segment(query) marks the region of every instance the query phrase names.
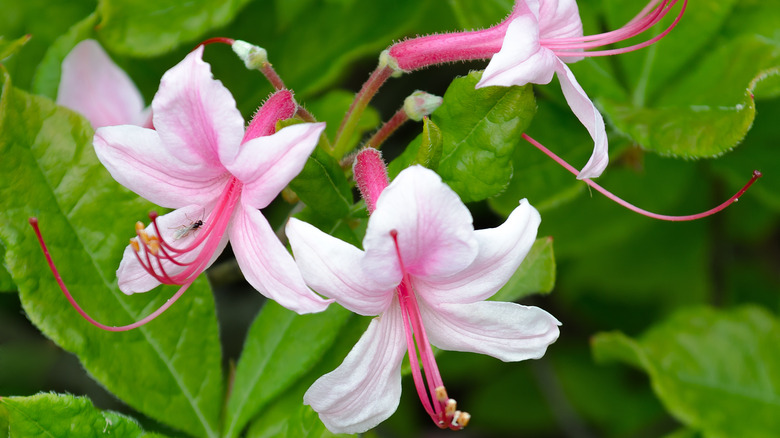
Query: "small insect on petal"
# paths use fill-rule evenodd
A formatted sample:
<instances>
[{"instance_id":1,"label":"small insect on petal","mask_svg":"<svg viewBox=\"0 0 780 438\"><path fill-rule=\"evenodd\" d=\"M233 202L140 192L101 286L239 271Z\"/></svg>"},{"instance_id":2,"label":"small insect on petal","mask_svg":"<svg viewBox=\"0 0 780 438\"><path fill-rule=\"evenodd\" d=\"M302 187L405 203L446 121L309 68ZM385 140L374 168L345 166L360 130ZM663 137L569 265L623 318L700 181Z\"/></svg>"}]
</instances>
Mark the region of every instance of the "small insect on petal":
<instances>
[{"instance_id":1,"label":"small insect on petal","mask_svg":"<svg viewBox=\"0 0 780 438\"><path fill-rule=\"evenodd\" d=\"M180 227L175 231L173 236L174 240L178 240L188 236L192 233L197 230L205 224L202 220L197 220L188 225L184 225Z\"/></svg>"}]
</instances>

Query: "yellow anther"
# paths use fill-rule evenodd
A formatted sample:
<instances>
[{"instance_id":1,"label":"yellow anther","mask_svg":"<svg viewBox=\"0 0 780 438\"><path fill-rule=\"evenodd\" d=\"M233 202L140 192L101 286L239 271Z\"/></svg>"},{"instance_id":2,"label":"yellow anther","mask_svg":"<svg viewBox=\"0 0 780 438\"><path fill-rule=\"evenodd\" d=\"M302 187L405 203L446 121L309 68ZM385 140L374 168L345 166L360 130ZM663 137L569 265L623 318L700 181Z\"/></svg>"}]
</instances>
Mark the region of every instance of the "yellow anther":
<instances>
[{"instance_id":1,"label":"yellow anther","mask_svg":"<svg viewBox=\"0 0 780 438\"><path fill-rule=\"evenodd\" d=\"M147 246L149 245L149 237L147 233L143 230L139 230L141 231L138 231L138 235L142 242Z\"/></svg>"},{"instance_id":2,"label":"yellow anther","mask_svg":"<svg viewBox=\"0 0 780 438\"><path fill-rule=\"evenodd\" d=\"M160 247L159 243L160 242L155 239L156 240L149 240L147 244L147 248L151 254L156 256L158 253Z\"/></svg>"},{"instance_id":3,"label":"yellow anther","mask_svg":"<svg viewBox=\"0 0 780 438\"><path fill-rule=\"evenodd\" d=\"M137 240L138 239L132 238L130 240L130 244L134 250L135 252L139 252L140 250L139 244Z\"/></svg>"},{"instance_id":4,"label":"yellow anther","mask_svg":"<svg viewBox=\"0 0 780 438\"><path fill-rule=\"evenodd\" d=\"M145 228L144 224L142 222L138 221L135 225L135 229L137 233L144 230Z\"/></svg>"},{"instance_id":5,"label":"yellow anther","mask_svg":"<svg viewBox=\"0 0 780 438\"><path fill-rule=\"evenodd\" d=\"M455 413L457 409L457 404L455 400L453 399L448 399L446 403L445 410L445 415L448 417L452 417Z\"/></svg>"},{"instance_id":6,"label":"yellow anther","mask_svg":"<svg viewBox=\"0 0 780 438\"><path fill-rule=\"evenodd\" d=\"M447 401L449 399L448 395L444 386L440 386L436 388L435 389L435 394L438 401L443 403Z\"/></svg>"},{"instance_id":7,"label":"yellow anther","mask_svg":"<svg viewBox=\"0 0 780 438\"><path fill-rule=\"evenodd\" d=\"M465 412L461 412L459 416L458 415L457 423L460 428L463 428L467 426L469 422L471 417L469 413Z\"/></svg>"}]
</instances>

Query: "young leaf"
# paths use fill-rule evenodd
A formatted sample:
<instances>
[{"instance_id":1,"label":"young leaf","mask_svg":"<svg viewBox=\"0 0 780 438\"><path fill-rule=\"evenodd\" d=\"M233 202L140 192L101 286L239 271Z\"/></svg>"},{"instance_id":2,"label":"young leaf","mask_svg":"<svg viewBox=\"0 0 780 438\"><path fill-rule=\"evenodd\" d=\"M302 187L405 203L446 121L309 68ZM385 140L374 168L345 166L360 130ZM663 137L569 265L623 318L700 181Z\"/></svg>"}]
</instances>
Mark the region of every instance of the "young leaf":
<instances>
[{"instance_id":1,"label":"young leaf","mask_svg":"<svg viewBox=\"0 0 780 438\"><path fill-rule=\"evenodd\" d=\"M597 361L617 360L640 368L649 374L654 391L671 413L688 427L700 431L707 437L734 436L767 437L776 435L780 428L780 418L776 415L780 403L780 361L776 353L780 340L780 324L775 317L762 308L749 306L729 311L723 311L704 308L682 311L654 327L636 341L619 332L598 334L591 343Z\"/></svg>"},{"instance_id":2,"label":"young leaf","mask_svg":"<svg viewBox=\"0 0 780 438\"><path fill-rule=\"evenodd\" d=\"M494 295L489 299L499 301L517 301L529 295L537 293L550 294L555 284L556 266L553 251L553 238L548 236L537 239L526 257L518 269L504 286Z\"/></svg>"},{"instance_id":3,"label":"young leaf","mask_svg":"<svg viewBox=\"0 0 780 438\"><path fill-rule=\"evenodd\" d=\"M86 311L100 321L119 325L137 321L164 303L174 289L166 288L126 297L116 287L115 272L135 220L142 219L151 206L117 184L98 161L91 145L92 129L85 119L45 98L29 95L13 87L5 74L0 99L0 186L3 192L0 198L0 240L6 249L4 262L18 287L22 304L30 320L47 336L63 348L76 354L88 372L105 387L140 412L178 429L197 436L216 436L222 396L221 352L212 296L205 281L196 281L185 295L160 318L138 329L121 333L105 332L89 324L69 305L57 286L27 221L30 216L37 216L53 257L65 281Z\"/></svg>"},{"instance_id":4,"label":"young leaf","mask_svg":"<svg viewBox=\"0 0 780 438\"><path fill-rule=\"evenodd\" d=\"M512 156L516 147L522 140L521 135L529 125L536 109L532 87L528 85L523 87L487 87L479 89L474 88L481 76L481 72L472 72L468 76L456 78L450 85L443 97L443 104L430 118L442 130L442 157L437 171L445 182L466 202L477 201L496 195L506 188L512 174ZM407 147L406 151L390 165L389 172L392 177L409 165L416 157L421 144L420 136Z\"/></svg>"},{"instance_id":5,"label":"young leaf","mask_svg":"<svg viewBox=\"0 0 780 438\"><path fill-rule=\"evenodd\" d=\"M350 315L348 311L338 306L331 306L325 312L311 315L297 315L271 301L267 301L261 312L253 323L247 336L244 349L237 367L232 390L227 406L225 425L225 436L232 437L238 436L251 418L259 413L273 399L281 394L299 378L311 369L321 358L323 353L330 348L339 331Z\"/></svg>"},{"instance_id":6,"label":"young leaf","mask_svg":"<svg viewBox=\"0 0 780 438\"><path fill-rule=\"evenodd\" d=\"M31 37L30 35L26 35L19 38L12 40L7 40L2 36L0 36L0 61L2 61L18 52L27 42Z\"/></svg>"},{"instance_id":7,"label":"young leaf","mask_svg":"<svg viewBox=\"0 0 780 438\"><path fill-rule=\"evenodd\" d=\"M123 438L142 438L163 437L155 433L145 433L141 427L134 419L112 411L103 411L95 408L89 398L51 393L42 393L29 397L10 397L0 398L0 417L5 412L9 436L14 437L33 437L86 438L112 436Z\"/></svg>"},{"instance_id":8,"label":"young leaf","mask_svg":"<svg viewBox=\"0 0 780 438\"><path fill-rule=\"evenodd\" d=\"M426 167L435 171L438 167L442 153L442 136L441 129L428 117L424 117L423 122L423 129L420 147L417 154L416 162Z\"/></svg>"}]
</instances>

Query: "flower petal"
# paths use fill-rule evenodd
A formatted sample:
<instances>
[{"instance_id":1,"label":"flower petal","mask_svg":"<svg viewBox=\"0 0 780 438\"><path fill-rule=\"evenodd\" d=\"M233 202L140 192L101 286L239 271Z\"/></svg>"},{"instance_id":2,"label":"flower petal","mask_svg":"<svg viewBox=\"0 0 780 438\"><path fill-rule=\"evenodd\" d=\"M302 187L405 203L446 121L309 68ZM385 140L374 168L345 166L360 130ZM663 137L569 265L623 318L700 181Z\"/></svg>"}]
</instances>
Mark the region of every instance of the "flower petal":
<instances>
[{"instance_id":1,"label":"flower petal","mask_svg":"<svg viewBox=\"0 0 780 438\"><path fill-rule=\"evenodd\" d=\"M394 295L395 288L400 282L403 276L399 268L395 270L394 281L386 284L378 283L372 274L359 268L365 253L357 248L325 233L311 225L293 218L287 223L286 232L297 263L307 284L320 293L335 300L341 305L349 310L362 315L379 315L387 309Z\"/></svg>"},{"instance_id":2,"label":"flower petal","mask_svg":"<svg viewBox=\"0 0 780 438\"><path fill-rule=\"evenodd\" d=\"M407 273L415 276L437 278L450 276L468 266L475 258L478 250L470 213L454 191L447 186L435 172L420 166L413 166L402 171L390 185L379 196L376 209L370 217L364 243L366 254L361 267L379 282L385 285L395 278L399 262L394 240L391 233L397 233L398 248Z\"/></svg>"},{"instance_id":3,"label":"flower petal","mask_svg":"<svg viewBox=\"0 0 780 438\"><path fill-rule=\"evenodd\" d=\"M431 343L439 348L452 351L472 352L490 355L506 362L540 358L544 355L546 348L558 338L560 322L547 312L537 307L524 306L514 303L484 301L468 304L454 304L450 303L433 306L421 299L420 308L424 325Z\"/></svg>"},{"instance_id":4,"label":"flower petal","mask_svg":"<svg viewBox=\"0 0 780 438\"><path fill-rule=\"evenodd\" d=\"M324 311L332 300L325 300L310 290L306 285L291 255L281 243L260 211L242 203L237 208L229 230L230 238L237 261L247 281L263 295L276 301L281 305L300 314Z\"/></svg>"},{"instance_id":5,"label":"flower petal","mask_svg":"<svg viewBox=\"0 0 780 438\"><path fill-rule=\"evenodd\" d=\"M186 227L198 220L204 220L213 207L206 207L199 205L189 205L161 216L157 217L157 223L162 235L162 239L175 247L182 248L189 246L196 238L200 231L196 230L184 236L179 236L182 227ZM125 250L117 272L118 285L121 291L129 295L135 293L146 292L160 285L159 281L147 272L140 263L131 245L128 245ZM187 268L164 260L162 264L166 274L171 276L182 272ZM211 259L209 265L221 254L227 244L227 235L223 235ZM195 250L176 260L186 263L194 260L200 251ZM157 235L151 223L145 230L150 236ZM146 253L144 245L140 245L141 250L139 254L145 261ZM153 257L152 265L156 268L156 272L160 273L159 267Z\"/></svg>"},{"instance_id":6,"label":"flower petal","mask_svg":"<svg viewBox=\"0 0 780 438\"><path fill-rule=\"evenodd\" d=\"M165 73L162 78L159 89L152 102L154 126L157 130L164 146L182 162L192 166L204 178L223 171L219 156L224 153L232 157L241 143L244 132L244 122L232 96L220 81L213 79L210 66L202 60L203 46L199 46L189 54L178 64Z\"/></svg>"},{"instance_id":7,"label":"flower petal","mask_svg":"<svg viewBox=\"0 0 780 438\"><path fill-rule=\"evenodd\" d=\"M538 24L535 17L531 14L523 14L514 19L509 25L500 51L493 56L476 87L525 85L529 83L545 84L550 82L554 73L557 60L552 51L540 46Z\"/></svg>"},{"instance_id":8,"label":"flower petal","mask_svg":"<svg viewBox=\"0 0 780 438\"><path fill-rule=\"evenodd\" d=\"M197 172L197 167L181 161L178 154L171 154L169 148L164 147L156 131L135 126L124 125L99 128L96 132L93 143L97 156L115 180L139 195L158 205L169 208L180 208L194 203L204 205L210 203L221 194L229 175L223 168L221 174L213 175L202 175Z\"/></svg>"},{"instance_id":9,"label":"flower petal","mask_svg":"<svg viewBox=\"0 0 780 438\"><path fill-rule=\"evenodd\" d=\"M608 153L608 141L603 118L590 99L576 80L572 72L564 62L558 60L556 71L564 95L573 112L588 131L594 141L594 150L589 160L578 175L576 179L594 178L599 176L607 166L609 158Z\"/></svg>"},{"instance_id":10,"label":"flower petal","mask_svg":"<svg viewBox=\"0 0 780 438\"><path fill-rule=\"evenodd\" d=\"M583 36L583 31L582 22L579 13L577 4L575 0L544 0L540 5L538 18L540 38L545 39L568 38L577 38Z\"/></svg>"},{"instance_id":11,"label":"flower petal","mask_svg":"<svg viewBox=\"0 0 780 438\"><path fill-rule=\"evenodd\" d=\"M360 433L369 430L391 416L397 408L401 393L401 363L406 350L403 325L398 302L394 300L388 311L381 316L372 320L367 330L339 367L318 379L307 391L304 396L304 402L318 412L321 420L330 431L336 433Z\"/></svg>"},{"instance_id":12,"label":"flower petal","mask_svg":"<svg viewBox=\"0 0 780 438\"><path fill-rule=\"evenodd\" d=\"M538 212L524 198L502 225L496 228L475 231L479 247L479 252L474 262L465 269L449 277L437 280L413 277L415 291L428 301L434 303L469 303L483 300L491 296L503 286L514 273L527 254L534 242L541 219Z\"/></svg>"},{"instance_id":13,"label":"flower petal","mask_svg":"<svg viewBox=\"0 0 780 438\"><path fill-rule=\"evenodd\" d=\"M320 136L325 127L325 123L305 123L287 127L272 135L257 137L243 144L235 160L230 164L226 166L244 185L242 193L243 202L256 208L265 208L292 179L300 173L307 159L316 146Z\"/></svg>"},{"instance_id":14,"label":"flower petal","mask_svg":"<svg viewBox=\"0 0 780 438\"><path fill-rule=\"evenodd\" d=\"M143 99L139 91L128 75L113 62L97 41L89 39L78 43L65 58L62 64L62 72L56 101L60 105L73 109L86 117L94 127L129 124L142 126L146 120Z\"/></svg>"}]
</instances>

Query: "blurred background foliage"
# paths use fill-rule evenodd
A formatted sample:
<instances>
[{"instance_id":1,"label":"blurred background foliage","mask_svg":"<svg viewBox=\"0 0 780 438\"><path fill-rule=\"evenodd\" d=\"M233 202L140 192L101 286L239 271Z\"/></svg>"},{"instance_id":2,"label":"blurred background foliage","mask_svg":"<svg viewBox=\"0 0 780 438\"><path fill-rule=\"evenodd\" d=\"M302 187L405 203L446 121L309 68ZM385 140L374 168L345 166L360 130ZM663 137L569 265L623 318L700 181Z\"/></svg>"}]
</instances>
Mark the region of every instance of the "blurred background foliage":
<instances>
[{"instance_id":1,"label":"blurred background foliage","mask_svg":"<svg viewBox=\"0 0 780 438\"><path fill-rule=\"evenodd\" d=\"M480 355L441 352L440 367L451 393L474 418L461 436L611 437L779 436L780 426L773 418L780 406L780 329L776 320L780 305L780 99L780 3L776 0L692 0L680 25L656 46L626 55L586 60L571 66L581 84L604 112L610 136L611 165L597 182L633 203L661 214L686 214L707 210L737 191L757 168L766 175L736 204L713 217L689 223L665 223L639 216L593 192L524 141L513 147L511 178L500 194L469 204L478 228L498 225L523 196L539 209L543 219L539 236L552 236L556 282L551 294L527 296L520 302L541 306L563 322L561 336L542 360L508 364ZM236 0L228 2L156 0L0 1L1 62L17 89L51 98L56 96L60 62L78 40L96 37L151 101L161 75L200 41L211 36L226 36L259 44L298 99L334 129L350 102L350 97L375 66L378 52L405 36L489 26L501 20L513 6L509 0ZM7 256L0 273L0 331L0 396L27 396L43 391L87 395L97 408L114 410L138 419L146 430L168 435L199 434L197 429L173 428L126 405L89 377L78 359L42 335L23 310ZM333 316L322 322L305 320L282 341L293 343L322 324L332 324L327 342L285 383L232 419L248 425L247 436L323 436L326 432L299 399L311 380L338 365L367 322L364 318ZM289 312L267 306L261 296L244 283L230 254L224 254L209 272L218 318L223 370L233 370L243 347L267 336L260 323L250 326L262 307L272 333ZM526 132L578 166L586 161L593 143L568 109L556 84L534 87L538 109ZM454 77L485 66L476 62L431 68L389 81L375 99L361 129L368 133L393 114L403 97L417 88L443 96ZM246 70L226 47L210 46L205 55L217 77L232 91L247 120L272 89L257 72ZM399 411L369 436L440 436L419 405L410 379L406 379ZM587 35L618 27L640 9L636 2L583 0L579 4ZM421 132L421 124L404 127L384 145L386 158L393 159ZM128 211L111 212L111 220L128 231L150 206L129 200ZM280 199L264 211L274 226L281 227L291 207ZM29 33L33 37L20 48L12 44ZM269 353L258 346L258 358Z\"/></svg>"}]
</instances>

